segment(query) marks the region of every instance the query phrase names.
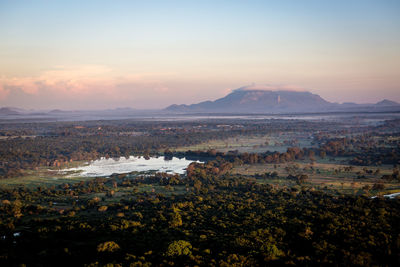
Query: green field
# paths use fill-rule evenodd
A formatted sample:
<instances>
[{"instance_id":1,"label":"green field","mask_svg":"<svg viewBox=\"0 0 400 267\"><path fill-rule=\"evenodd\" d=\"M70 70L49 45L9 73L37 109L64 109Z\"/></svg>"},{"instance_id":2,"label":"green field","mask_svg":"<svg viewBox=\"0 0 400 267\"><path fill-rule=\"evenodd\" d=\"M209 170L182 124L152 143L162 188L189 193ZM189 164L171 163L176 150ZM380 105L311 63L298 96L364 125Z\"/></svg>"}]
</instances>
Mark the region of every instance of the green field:
<instances>
[{"instance_id":1,"label":"green field","mask_svg":"<svg viewBox=\"0 0 400 267\"><path fill-rule=\"evenodd\" d=\"M369 194L373 195L380 194L388 194L400 191L400 183L394 180L390 182L384 181L384 190L372 190L365 186L373 187L373 185L382 181L381 176L387 174L392 174L393 169L392 166L367 167L359 166L352 166L351 171L344 171L345 167L350 167L348 165L331 162L327 160L323 160L323 162L318 162L312 163L304 161L276 164L258 164L237 166L232 170L232 174L237 174L257 177L258 174L270 173L274 171L278 173L278 177L274 178L266 178L256 179L261 183L267 183L279 186L285 186L287 187L296 186L296 182L285 178L289 175L305 174L309 176L309 180L301 186L309 187L334 193L355 194ZM371 174L366 174L364 169L374 172ZM375 173L379 168L379 174ZM360 176L366 176L361 179Z\"/></svg>"},{"instance_id":2,"label":"green field","mask_svg":"<svg viewBox=\"0 0 400 267\"><path fill-rule=\"evenodd\" d=\"M24 170L22 175L17 177L13 177L4 179L0 179L0 187L13 187L24 186L30 188L40 187L38 186L44 187L63 184L66 183L74 183L88 180L93 178L85 177L80 177L74 176L72 172L67 174L60 172L63 168L57 167L53 167L44 166L33 169ZM70 163L64 168L76 167L80 165L86 164L86 161L77 161Z\"/></svg>"},{"instance_id":3,"label":"green field","mask_svg":"<svg viewBox=\"0 0 400 267\"><path fill-rule=\"evenodd\" d=\"M306 135L297 133L283 133L285 134L264 135L244 136L240 136L223 140L210 140L206 142L195 145L189 146L185 146L179 147L174 150L179 151L184 151L193 150L191 151L214 149L221 152L226 152L236 150L241 153L247 152L248 153L262 153L267 151L271 151L286 152L287 148L295 146L302 147L312 147L311 141ZM286 142L293 141L296 140L295 144L284 143Z\"/></svg>"}]
</instances>

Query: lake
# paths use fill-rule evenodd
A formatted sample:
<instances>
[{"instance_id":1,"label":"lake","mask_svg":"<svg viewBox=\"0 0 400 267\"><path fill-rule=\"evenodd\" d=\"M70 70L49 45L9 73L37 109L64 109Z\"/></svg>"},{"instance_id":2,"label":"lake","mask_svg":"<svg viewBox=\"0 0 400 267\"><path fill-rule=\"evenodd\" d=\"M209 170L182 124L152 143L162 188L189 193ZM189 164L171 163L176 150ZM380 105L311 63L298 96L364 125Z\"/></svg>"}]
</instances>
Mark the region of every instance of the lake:
<instances>
[{"instance_id":1,"label":"lake","mask_svg":"<svg viewBox=\"0 0 400 267\"><path fill-rule=\"evenodd\" d=\"M173 157L171 160L167 160L163 157L150 157L148 160L143 157L130 156L129 158L122 157L118 158L109 158L107 159L103 157L98 160L91 161L82 166L64 169L59 172L67 174L73 172L70 176L93 177L98 177L109 176L115 173L121 174L122 173L129 173L134 171L141 172L153 171L160 172L164 172L172 174L184 174L188 165L195 161L182 158Z\"/></svg>"}]
</instances>

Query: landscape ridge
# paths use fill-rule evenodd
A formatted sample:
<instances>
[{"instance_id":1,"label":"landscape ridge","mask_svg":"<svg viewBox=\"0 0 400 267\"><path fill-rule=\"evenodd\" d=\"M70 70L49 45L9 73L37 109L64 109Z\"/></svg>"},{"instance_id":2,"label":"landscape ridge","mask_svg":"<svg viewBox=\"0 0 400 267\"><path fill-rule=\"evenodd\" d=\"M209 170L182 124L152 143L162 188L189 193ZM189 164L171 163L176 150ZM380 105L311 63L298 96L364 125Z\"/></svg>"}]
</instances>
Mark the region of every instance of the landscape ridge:
<instances>
[{"instance_id":1,"label":"landscape ridge","mask_svg":"<svg viewBox=\"0 0 400 267\"><path fill-rule=\"evenodd\" d=\"M388 99L384 99L376 103L372 103L362 104L351 102L336 103L327 101L319 95L306 90L287 87L256 85L253 84L235 89L224 97L213 100L209 100L193 104L173 104L163 109L139 109L128 107L108 109L88 110L67 110L55 109L43 110L25 109L13 107L0 107L0 117L7 118L11 117L52 116L60 117L67 116L77 116L84 115L112 117L115 118L129 116L144 116L154 114L161 115L176 114L207 114L211 113L216 114L293 114L316 113L347 112L400 112L400 103Z\"/></svg>"},{"instance_id":2,"label":"landscape ridge","mask_svg":"<svg viewBox=\"0 0 400 267\"><path fill-rule=\"evenodd\" d=\"M179 113L199 113L197 112L212 113L218 112L227 113L305 113L345 111L361 112L370 111L368 112L400 111L400 104L394 101L385 99L376 103L366 104L361 104L346 102L341 104L329 102L318 95L305 90L301 90L286 88L275 88L268 86L260 86L252 85L238 88L227 95L214 101L205 101L191 105L183 104L179 105L175 104L171 105L165 109L165 111Z\"/></svg>"}]
</instances>

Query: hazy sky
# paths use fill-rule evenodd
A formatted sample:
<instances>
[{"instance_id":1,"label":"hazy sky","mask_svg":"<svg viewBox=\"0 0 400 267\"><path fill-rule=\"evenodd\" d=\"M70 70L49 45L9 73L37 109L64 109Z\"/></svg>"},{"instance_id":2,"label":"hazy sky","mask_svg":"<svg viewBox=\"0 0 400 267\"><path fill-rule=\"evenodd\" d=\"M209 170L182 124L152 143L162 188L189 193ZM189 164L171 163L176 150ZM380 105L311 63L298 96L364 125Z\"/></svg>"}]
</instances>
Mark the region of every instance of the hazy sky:
<instances>
[{"instance_id":1,"label":"hazy sky","mask_svg":"<svg viewBox=\"0 0 400 267\"><path fill-rule=\"evenodd\" d=\"M146 108L161 108L173 103L190 103L222 97L233 89L252 83L303 88L334 102L352 101L361 103L378 101L384 98L400 101L400 1L375 0L343 1L302 0L256 1L154 1L148 0L136 1L102 0L90 1L40 1L0 0L0 106L13 106L27 108L97 109L121 107Z\"/></svg>"}]
</instances>

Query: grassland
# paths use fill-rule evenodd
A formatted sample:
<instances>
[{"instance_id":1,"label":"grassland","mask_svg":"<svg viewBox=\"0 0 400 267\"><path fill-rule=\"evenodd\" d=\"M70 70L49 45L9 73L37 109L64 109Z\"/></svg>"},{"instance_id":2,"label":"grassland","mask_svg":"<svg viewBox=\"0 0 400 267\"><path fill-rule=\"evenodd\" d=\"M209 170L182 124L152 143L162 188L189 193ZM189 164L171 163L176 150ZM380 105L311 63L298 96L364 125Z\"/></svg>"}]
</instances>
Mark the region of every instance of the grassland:
<instances>
[{"instance_id":1,"label":"grassland","mask_svg":"<svg viewBox=\"0 0 400 267\"><path fill-rule=\"evenodd\" d=\"M44 187L63 184L66 183L73 183L88 180L92 178L86 177L74 176L72 172L67 174L59 171L62 169L59 167L53 167L43 166L35 169L28 169L23 171L25 172L21 176L4 179L0 179L0 187L13 187L24 186L30 188L35 188L40 186ZM76 161L71 163L68 163L68 167L76 167L87 163L84 161Z\"/></svg>"},{"instance_id":2,"label":"grassland","mask_svg":"<svg viewBox=\"0 0 400 267\"><path fill-rule=\"evenodd\" d=\"M333 162L328 162L328 160L322 160L322 162L314 162L300 161L292 163L272 164L258 164L237 166L232 170L232 174L237 174L257 177L258 174L277 172L278 176L274 178L257 178L258 183L267 183L279 186L288 186L286 187L296 186L296 182L285 178L289 175L305 174L309 176L309 180L301 186L309 187L337 194L369 194L373 195L380 194L388 194L400 191L400 183L394 180L393 181L384 183L385 190L371 190L374 184L382 182L381 176L387 174L392 174L393 170L392 166L367 167L359 166L352 166L350 171L344 169L350 165ZM368 174L364 171L373 172Z\"/></svg>"},{"instance_id":3,"label":"grassland","mask_svg":"<svg viewBox=\"0 0 400 267\"><path fill-rule=\"evenodd\" d=\"M54 185L60 185L66 183L73 183L82 181L86 181L93 178L87 177L72 177L51 172L46 173L45 171L40 171L36 174L35 171L27 171L28 174L23 176L11 178L4 179L0 180L0 187L13 187L24 186L29 188L33 188L41 186L42 187L46 187Z\"/></svg>"},{"instance_id":4,"label":"grassland","mask_svg":"<svg viewBox=\"0 0 400 267\"><path fill-rule=\"evenodd\" d=\"M289 132L280 134L268 135L239 136L234 138L230 138L223 140L211 140L196 145L179 147L174 150L179 151L184 151L193 150L191 151L214 149L221 152L227 152L233 150L237 150L241 153L247 152L248 153L260 153L268 151L272 151L285 152L288 147L296 146L303 147L312 147L311 143L312 139L306 134Z\"/></svg>"}]
</instances>

